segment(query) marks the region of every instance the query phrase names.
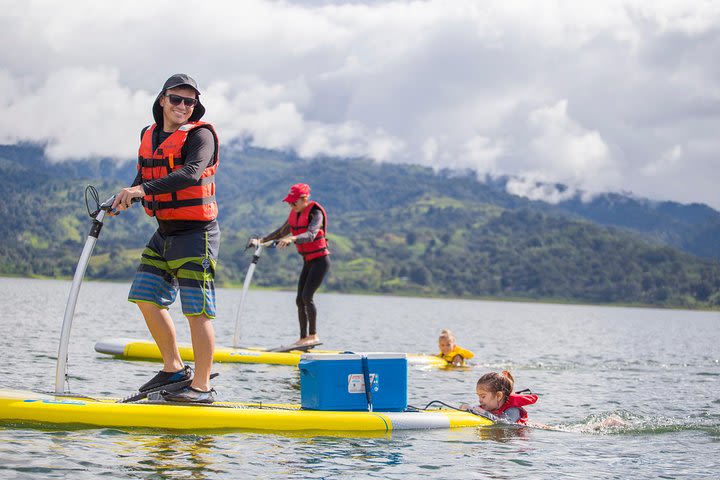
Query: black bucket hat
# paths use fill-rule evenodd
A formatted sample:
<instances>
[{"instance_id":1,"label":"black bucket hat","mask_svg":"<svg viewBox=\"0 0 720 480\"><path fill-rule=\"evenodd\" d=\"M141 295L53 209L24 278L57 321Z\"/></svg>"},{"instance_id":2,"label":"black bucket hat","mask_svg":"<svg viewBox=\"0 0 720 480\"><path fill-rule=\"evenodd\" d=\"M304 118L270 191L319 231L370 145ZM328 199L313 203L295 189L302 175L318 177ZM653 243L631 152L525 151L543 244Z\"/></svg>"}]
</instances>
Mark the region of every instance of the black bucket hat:
<instances>
[{"instance_id":1,"label":"black bucket hat","mask_svg":"<svg viewBox=\"0 0 720 480\"><path fill-rule=\"evenodd\" d=\"M192 88L196 91L198 102L195 106L193 112L188 120L192 122L200 120L204 116L206 109L200 102L200 92L194 79L186 74L174 74L165 82L153 105L152 110L153 116L157 125L162 125L163 121L163 115L162 108L159 103L160 99L168 89L175 88L181 86L187 86Z\"/></svg>"}]
</instances>

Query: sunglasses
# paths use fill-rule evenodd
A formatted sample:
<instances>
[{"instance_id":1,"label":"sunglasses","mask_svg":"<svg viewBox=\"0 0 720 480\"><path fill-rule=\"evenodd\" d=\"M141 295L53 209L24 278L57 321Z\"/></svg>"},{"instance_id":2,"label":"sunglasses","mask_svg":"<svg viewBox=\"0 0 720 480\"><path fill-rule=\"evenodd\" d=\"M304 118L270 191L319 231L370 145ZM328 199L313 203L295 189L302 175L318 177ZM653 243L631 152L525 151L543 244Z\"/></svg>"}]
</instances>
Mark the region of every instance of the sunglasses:
<instances>
[{"instance_id":1,"label":"sunglasses","mask_svg":"<svg viewBox=\"0 0 720 480\"><path fill-rule=\"evenodd\" d=\"M179 95L173 94L165 94L169 101L172 105L177 106L184 102L185 106L190 107L194 107L199 101L195 98L184 97Z\"/></svg>"}]
</instances>

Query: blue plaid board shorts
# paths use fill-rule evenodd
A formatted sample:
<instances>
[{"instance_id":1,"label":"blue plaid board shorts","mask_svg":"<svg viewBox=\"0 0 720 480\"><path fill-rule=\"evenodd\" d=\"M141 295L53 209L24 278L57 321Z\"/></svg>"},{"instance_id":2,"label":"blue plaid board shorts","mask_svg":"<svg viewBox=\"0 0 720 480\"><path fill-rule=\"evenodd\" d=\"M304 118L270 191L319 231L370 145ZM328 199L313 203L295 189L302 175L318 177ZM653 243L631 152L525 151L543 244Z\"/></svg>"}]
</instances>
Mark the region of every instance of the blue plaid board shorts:
<instances>
[{"instance_id":1,"label":"blue plaid board shorts","mask_svg":"<svg viewBox=\"0 0 720 480\"><path fill-rule=\"evenodd\" d=\"M179 235L163 235L159 230L155 232L144 250L127 299L132 303L148 302L166 309L175 301L179 289L183 313L186 317L204 315L209 318L216 318L216 303L214 278L219 247L220 231L217 225L212 230L200 231Z\"/></svg>"}]
</instances>

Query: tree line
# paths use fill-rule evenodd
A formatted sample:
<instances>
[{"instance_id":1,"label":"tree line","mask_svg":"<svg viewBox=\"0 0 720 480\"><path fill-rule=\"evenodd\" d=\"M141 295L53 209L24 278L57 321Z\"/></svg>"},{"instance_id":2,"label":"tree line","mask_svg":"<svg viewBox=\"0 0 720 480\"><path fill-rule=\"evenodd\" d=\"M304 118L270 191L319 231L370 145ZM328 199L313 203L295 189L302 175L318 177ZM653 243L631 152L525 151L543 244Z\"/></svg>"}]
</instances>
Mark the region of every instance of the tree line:
<instances>
[{"instance_id":1,"label":"tree line","mask_svg":"<svg viewBox=\"0 0 720 480\"><path fill-rule=\"evenodd\" d=\"M312 184L314 197L325 204L330 221L329 237L333 266L324 287L328 291L632 304L701 308L720 308L720 262L702 259L623 230L553 212L478 182L473 176L461 175L451 178L418 167L376 164L362 160L334 161L322 158L311 162L261 151L224 159L225 174L217 177L223 235L217 279L219 285L240 285L248 267L251 253L243 251L249 235L265 233L280 225L288 213L281 201L289 185L300 180ZM0 158L0 173L8 180L1 186L4 202L0 203L0 275L71 277L90 225L83 199L83 186L94 182L102 196L115 192L132 178L132 166L105 168L113 174L100 177L97 165L84 170L80 164L58 166ZM156 226L139 207L107 221L87 272L90 278L128 281L134 274L140 251ZM292 252L268 251L263 257L253 278L257 285L292 289L300 266L300 257Z\"/></svg>"}]
</instances>

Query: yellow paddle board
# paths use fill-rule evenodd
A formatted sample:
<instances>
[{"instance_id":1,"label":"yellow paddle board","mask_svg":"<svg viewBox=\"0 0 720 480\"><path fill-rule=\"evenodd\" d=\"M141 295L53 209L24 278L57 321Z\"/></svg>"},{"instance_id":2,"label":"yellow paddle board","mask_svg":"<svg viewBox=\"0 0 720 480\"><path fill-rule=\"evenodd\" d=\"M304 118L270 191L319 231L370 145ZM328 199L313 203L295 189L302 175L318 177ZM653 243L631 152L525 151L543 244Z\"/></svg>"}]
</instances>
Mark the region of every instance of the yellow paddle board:
<instances>
[{"instance_id":1,"label":"yellow paddle board","mask_svg":"<svg viewBox=\"0 0 720 480\"><path fill-rule=\"evenodd\" d=\"M297 366L303 353L308 353L303 351L277 352L271 352L261 348L237 348L219 347L215 349L214 362L241 363L254 363ZM143 360L162 360L160 352L156 344L152 341L122 338L105 339L96 343L95 350L100 353L112 355L119 358ZM429 365L441 367L448 364L439 357L433 355L413 354L407 354L408 364L423 365ZM179 344L179 348L182 359L188 361L194 361L192 346L188 344ZM343 352L337 351L312 349L312 354L338 354Z\"/></svg>"},{"instance_id":2,"label":"yellow paddle board","mask_svg":"<svg viewBox=\"0 0 720 480\"><path fill-rule=\"evenodd\" d=\"M493 424L490 420L469 413L452 410L430 410L415 412L318 411L301 409L298 405L267 405L226 402L217 402L211 406L138 403L118 403L113 399L98 399L75 396L58 396L25 391L0 389L0 424L52 425L69 427L162 429L184 431L226 431L249 430L268 432L336 432L359 433L366 432L385 433L397 430L441 429L484 426Z\"/></svg>"}]
</instances>

